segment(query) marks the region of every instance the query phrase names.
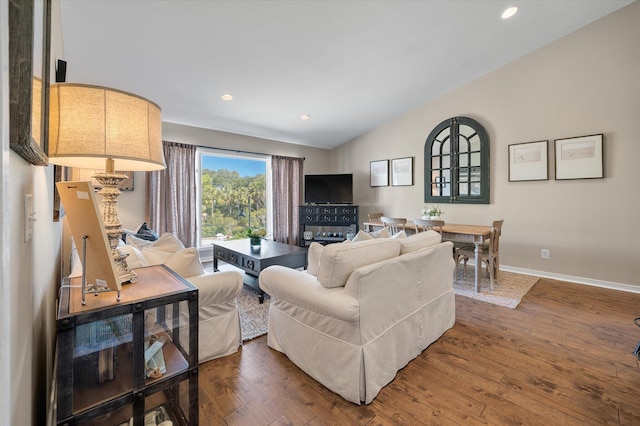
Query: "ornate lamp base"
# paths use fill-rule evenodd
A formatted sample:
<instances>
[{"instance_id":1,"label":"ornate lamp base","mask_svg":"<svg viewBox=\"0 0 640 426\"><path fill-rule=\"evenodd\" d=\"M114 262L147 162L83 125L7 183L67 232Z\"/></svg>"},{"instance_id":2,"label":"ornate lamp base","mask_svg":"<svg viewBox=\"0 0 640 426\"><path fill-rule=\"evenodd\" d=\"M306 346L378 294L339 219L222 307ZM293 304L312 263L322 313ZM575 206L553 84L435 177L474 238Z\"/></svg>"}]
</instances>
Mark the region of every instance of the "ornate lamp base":
<instances>
[{"instance_id":1,"label":"ornate lamp base","mask_svg":"<svg viewBox=\"0 0 640 426\"><path fill-rule=\"evenodd\" d=\"M119 219L117 208L117 198L120 194L119 186L124 180L128 178L126 175L114 172L113 159L107 159L106 171L92 176L103 186L97 194L101 195L103 204L102 217L114 261L117 269L116 273L121 283L132 282L137 282L137 274L129 269L126 262L127 254L122 254L118 248L119 242L123 233L122 225Z\"/></svg>"}]
</instances>

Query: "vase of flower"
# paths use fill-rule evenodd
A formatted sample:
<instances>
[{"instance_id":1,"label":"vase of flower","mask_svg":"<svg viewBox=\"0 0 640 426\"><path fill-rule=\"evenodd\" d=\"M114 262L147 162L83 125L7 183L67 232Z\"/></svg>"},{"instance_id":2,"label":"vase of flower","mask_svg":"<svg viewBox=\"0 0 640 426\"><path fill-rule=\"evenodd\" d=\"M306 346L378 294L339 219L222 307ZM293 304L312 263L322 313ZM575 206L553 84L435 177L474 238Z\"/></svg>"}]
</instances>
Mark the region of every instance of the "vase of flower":
<instances>
[{"instance_id":1,"label":"vase of flower","mask_svg":"<svg viewBox=\"0 0 640 426\"><path fill-rule=\"evenodd\" d=\"M261 248L262 238L258 237L252 237L250 238L250 242L251 250L254 251L260 251Z\"/></svg>"},{"instance_id":2,"label":"vase of flower","mask_svg":"<svg viewBox=\"0 0 640 426\"><path fill-rule=\"evenodd\" d=\"M251 250L254 251L260 251L262 242L266 234L266 229L259 229L255 230L249 229L247 231L247 236L249 237Z\"/></svg>"},{"instance_id":3,"label":"vase of flower","mask_svg":"<svg viewBox=\"0 0 640 426\"><path fill-rule=\"evenodd\" d=\"M444 212L437 206L434 205L430 207L429 208L425 207L421 210L421 214L422 214L421 218L425 220L441 220L441 216Z\"/></svg>"}]
</instances>

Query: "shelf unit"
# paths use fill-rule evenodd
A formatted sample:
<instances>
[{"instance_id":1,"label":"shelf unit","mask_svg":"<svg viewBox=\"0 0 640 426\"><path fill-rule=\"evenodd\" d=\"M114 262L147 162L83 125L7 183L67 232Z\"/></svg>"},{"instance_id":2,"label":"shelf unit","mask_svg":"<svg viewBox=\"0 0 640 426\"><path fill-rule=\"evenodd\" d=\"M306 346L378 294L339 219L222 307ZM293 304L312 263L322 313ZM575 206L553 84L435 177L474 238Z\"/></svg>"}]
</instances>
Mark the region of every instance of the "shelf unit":
<instances>
[{"instance_id":1,"label":"shelf unit","mask_svg":"<svg viewBox=\"0 0 640 426\"><path fill-rule=\"evenodd\" d=\"M299 243L300 246L306 246L315 241L325 244L345 241L347 232L351 232L354 236L358 231L358 206L350 205L328 205L307 205L299 206L299 232L300 236ZM304 238L304 232L311 232L312 238Z\"/></svg>"},{"instance_id":2,"label":"shelf unit","mask_svg":"<svg viewBox=\"0 0 640 426\"><path fill-rule=\"evenodd\" d=\"M57 326L58 335L57 354L57 424L61 426L104 424L121 425L133 418L134 425L143 425L145 414L156 411L175 425L198 425L198 289L164 265L136 269L139 282L123 285L119 303L114 292L88 294L86 306L81 304L80 278L65 279L59 303ZM154 373L145 360L145 350L156 340L165 341L160 350L167 370L161 374Z\"/></svg>"}]
</instances>

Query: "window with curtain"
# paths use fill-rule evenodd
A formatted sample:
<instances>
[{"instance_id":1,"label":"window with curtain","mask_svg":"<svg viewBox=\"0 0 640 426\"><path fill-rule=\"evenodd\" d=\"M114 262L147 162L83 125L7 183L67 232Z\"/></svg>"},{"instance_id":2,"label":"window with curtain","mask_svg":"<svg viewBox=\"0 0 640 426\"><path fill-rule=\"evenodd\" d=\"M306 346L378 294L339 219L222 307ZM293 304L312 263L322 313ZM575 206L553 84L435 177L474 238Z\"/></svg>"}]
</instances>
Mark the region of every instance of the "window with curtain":
<instances>
[{"instance_id":1,"label":"window with curtain","mask_svg":"<svg viewBox=\"0 0 640 426\"><path fill-rule=\"evenodd\" d=\"M149 173L147 181L147 223L160 233L172 232L187 246L206 246L214 239L245 238L247 229L266 229L267 235L275 241L296 245L299 238L298 216L297 209L301 203L302 193L303 158L286 157L224 151L171 142L164 142L164 150L167 169Z\"/></svg>"},{"instance_id":2,"label":"window with curtain","mask_svg":"<svg viewBox=\"0 0 640 426\"><path fill-rule=\"evenodd\" d=\"M147 186L146 219L150 227L160 233L171 232L187 247L193 247L196 242L196 220L195 211L192 207L196 203L195 180L195 161L196 147L192 145L163 141L163 147L166 165L166 169L155 172L147 172Z\"/></svg>"},{"instance_id":3,"label":"window with curtain","mask_svg":"<svg viewBox=\"0 0 640 426\"><path fill-rule=\"evenodd\" d=\"M304 158L300 158L277 156L272 156L272 173L274 208L273 231L273 240L292 245L297 245L299 238L299 224L298 207L302 202L302 182Z\"/></svg>"}]
</instances>

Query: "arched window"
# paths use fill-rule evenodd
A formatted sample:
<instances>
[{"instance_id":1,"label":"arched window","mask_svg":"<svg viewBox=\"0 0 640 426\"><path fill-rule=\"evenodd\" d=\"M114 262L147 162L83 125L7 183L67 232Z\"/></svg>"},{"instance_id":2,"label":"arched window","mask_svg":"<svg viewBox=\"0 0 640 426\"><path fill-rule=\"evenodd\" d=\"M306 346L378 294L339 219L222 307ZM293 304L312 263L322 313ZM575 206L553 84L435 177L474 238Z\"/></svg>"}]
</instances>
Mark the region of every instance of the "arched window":
<instances>
[{"instance_id":1,"label":"arched window","mask_svg":"<svg viewBox=\"0 0 640 426\"><path fill-rule=\"evenodd\" d=\"M489 158L489 137L483 126L473 119L466 117L453 117L438 124L430 133L425 144L425 178L425 203L469 203L486 204L490 203L489 190L489 173L490 169Z\"/></svg>"}]
</instances>

